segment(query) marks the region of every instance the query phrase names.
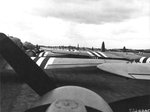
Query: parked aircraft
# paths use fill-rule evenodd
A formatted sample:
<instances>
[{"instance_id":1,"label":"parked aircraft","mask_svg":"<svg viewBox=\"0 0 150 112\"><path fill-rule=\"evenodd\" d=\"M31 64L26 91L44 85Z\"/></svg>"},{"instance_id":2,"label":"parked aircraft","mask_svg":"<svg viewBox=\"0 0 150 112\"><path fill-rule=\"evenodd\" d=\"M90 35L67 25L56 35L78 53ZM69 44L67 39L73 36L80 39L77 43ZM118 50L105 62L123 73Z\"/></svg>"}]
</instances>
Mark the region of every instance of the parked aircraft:
<instances>
[{"instance_id":1,"label":"parked aircraft","mask_svg":"<svg viewBox=\"0 0 150 112\"><path fill-rule=\"evenodd\" d=\"M73 50L71 51L67 49L50 49L42 47L41 49L45 51L51 51L52 53L67 54L78 55L82 55L92 57L94 58L107 57L103 52L97 50L97 51L85 49L86 50ZM43 56L41 55L46 56L50 55L46 53L48 52L44 53L42 55L42 53L38 55Z\"/></svg>"},{"instance_id":2,"label":"parked aircraft","mask_svg":"<svg viewBox=\"0 0 150 112\"><path fill-rule=\"evenodd\" d=\"M70 53L72 52L68 53L67 51L63 53L61 52L46 51L43 51L39 53L37 53L33 50L30 50L25 53L27 54L31 57L57 57L70 58L92 58L94 57L90 57L89 55L87 55L79 53Z\"/></svg>"},{"instance_id":3,"label":"parked aircraft","mask_svg":"<svg viewBox=\"0 0 150 112\"><path fill-rule=\"evenodd\" d=\"M54 66L49 65L45 71L45 72L35 63L21 50L9 39L3 34L0 34L0 52L3 57L11 65L18 75L20 75L29 86L34 90L41 96L41 100L36 103L35 107L32 108L26 111L27 112L67 112L110 112L115 111L113 112L142 111L149 111L150 103L149 104L150 94L150 88L149 90L150 81L144 80L133 80L132 78L128 77L129 80L126 79L124 75L120 74L117 75L103 71L99 64L98 68L92 65L90 62L88 66L83 66L79 63L81 66L77 66L62 68L64 66L52 65ZM149 64L145 66L149 69ZM127 65L126 62L122 65ZM109 103L107 105L106 101ZM122 67L118 68L119 69Z\"/></svg>"},{"instance_id":4,"label":"parked aircraft","mask_svg":"<svg viewBox=\"0 0 150 112\"><path fill-rule=\"evenodd\" d=\"M94 58L106 58L107 57L103 52L99 51L86 50L84 51L74 51L60 50L51 50L51 53L63 54L74 55L84 56ZM39 57L44 56L50 56L52 55L48 52L44 52L42 53L41 54L40 52Z\"/></svg>"},{"instance_id":5,"label":"parked aircraft","mask_svg":"<svg viewBox=\"0 0 150 112\"><path fill-rule=\"evenodd\" d=\"M35 57L44 57L65 58L80 58L84 59L82 58L89 59L105 59L110 60L108 59L117 60L124 60L134 62L146 63L150 63L150 57L143 57L139 55L132 53L120 53L108 52L110 51L106 52L102 52L97 50L98 51L94 50L83 50L69 51L67 50L46 48L42 47L40 51L43 51L38 53L37 52L36 56L35 55L31 55L29 56L33 58L31 59L34 59L33 56Z\"/></svg>"}]
</instances>

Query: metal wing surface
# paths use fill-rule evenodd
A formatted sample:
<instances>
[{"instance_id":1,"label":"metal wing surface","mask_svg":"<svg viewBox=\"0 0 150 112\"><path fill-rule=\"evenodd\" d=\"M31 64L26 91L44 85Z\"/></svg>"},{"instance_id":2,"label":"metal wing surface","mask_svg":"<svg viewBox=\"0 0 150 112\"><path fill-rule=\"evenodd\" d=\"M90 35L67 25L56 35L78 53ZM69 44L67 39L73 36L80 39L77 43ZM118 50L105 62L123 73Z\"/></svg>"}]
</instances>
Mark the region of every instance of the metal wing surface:
<instances>
[{"instance_id":1,"label":"metal wing surface","mask_svg":"<svg viewBox=\"0 0 150 112\"><path fill-rule=\"evenodd\" d=\"M150 80L150 64L148 63L107 63L99 65L97 67L102 70L107 72L115 74L121 76L134 79L149 80Z\"/></svg>"}]
</instances>

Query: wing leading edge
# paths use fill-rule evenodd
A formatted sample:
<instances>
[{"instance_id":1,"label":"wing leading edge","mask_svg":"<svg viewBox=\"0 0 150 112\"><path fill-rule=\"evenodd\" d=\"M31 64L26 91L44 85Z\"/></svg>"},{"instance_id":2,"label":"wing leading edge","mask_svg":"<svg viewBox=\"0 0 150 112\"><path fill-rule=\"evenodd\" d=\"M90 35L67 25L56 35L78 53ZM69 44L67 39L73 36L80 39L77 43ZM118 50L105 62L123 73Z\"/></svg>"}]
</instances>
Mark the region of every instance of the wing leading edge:
<instances>
[{"instance_id":1,"label":"wing leading edge","mask_svg":"<svg viewBox=\"0 0 150 112\"><path fill-rule=\"evenodd\" d=\"M97 67L102 70L113 74L129 78L134 79L149 80L150 80L150 64L146 63L106 63L104 64L98 65Z\"/></svg>"}]
</instances>

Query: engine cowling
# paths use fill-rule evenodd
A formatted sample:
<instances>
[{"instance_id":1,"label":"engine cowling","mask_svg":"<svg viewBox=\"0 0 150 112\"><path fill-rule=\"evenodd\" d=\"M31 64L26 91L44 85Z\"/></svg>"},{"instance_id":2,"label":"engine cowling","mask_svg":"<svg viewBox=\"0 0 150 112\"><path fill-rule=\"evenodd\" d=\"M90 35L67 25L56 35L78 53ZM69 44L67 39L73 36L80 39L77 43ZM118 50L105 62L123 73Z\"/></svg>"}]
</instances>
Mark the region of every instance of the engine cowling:
<instances>
[{"instance_id":1,"label":"engine cowling","mask_svg":"<svg viewBox=\"0 0 150 112\"><path fill-rule=\"evenodd\" d=\"M40 101L35 104L35 107L38 107L42 105L46 105L51 104L51 105L47 107L46 112L113 112L109 105L107 103L103 98L94 92L88 89L82 87L76 86L61 86L63 87L59 87L49 92L42 97ZM31 111L26 111L29 112ZM34 112L33 110L32 112ZM96 110L98 111L95 111Z\"/></svg>"}]
</instances>

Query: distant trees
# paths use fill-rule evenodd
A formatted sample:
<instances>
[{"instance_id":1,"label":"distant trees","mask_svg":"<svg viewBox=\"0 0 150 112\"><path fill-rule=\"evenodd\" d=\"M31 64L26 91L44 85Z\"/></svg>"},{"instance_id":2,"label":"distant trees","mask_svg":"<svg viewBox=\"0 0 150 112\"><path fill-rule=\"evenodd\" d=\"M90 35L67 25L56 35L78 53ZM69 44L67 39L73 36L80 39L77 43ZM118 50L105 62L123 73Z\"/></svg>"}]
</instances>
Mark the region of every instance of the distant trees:
<instances>
[{"instance_id":1,"label":"distant trees","mask_svg":"<svg viewBox=\"0 0 150 112\"><path fill-rule=\"evenodd\" d=\"M31 43L26 41L27 42L22 43L20 39L16 37L10 36L8 36L17 46L24 50L30 49L31 50L35 49L36 46Z\"/></svg>"},{"instance_id":2,"label":"distant trees","mask_svg":"<svg viewBox=\"0 0 150 112\"><path fill-rule=\"evenodd\" d=\"M8 36L15 44L23 50L24 50L23 44L19 38L11 36Z\"/></svg>"},{"instance_id":3,"label":"distant trees","mask_svg":"<svg viewBox=\"0 0 150 112\"><path fill-rule=\"evenodd\" d=\"M25 41L27 42L23 42L25 43L23 44L25 49L27 50L28 49L32 50L35 49L35 45L32 44L32 43Z\"/></svg>"},{"instance_id":4,"label":"distant trees","mask_svg":"<svg viewBox=\"0 0 150 112\"><path fill-rule=\"evenodd\" d=\"M23 44L19 38L7 35L16 45L24 51L24 49ZM0 70L9 69L6 67L11 67L9 65L4 59L1 55L0 53Z\"/></svg>"},{"instance_id":5,"label":"distant trees","mask_svg":"<svg viewBox=\"0 0 150 112\"><path fill-rule=\"evenodd\" d=\"M105 45L104 41L102 42L101 51L104 52L105 52Z\"/></svg>"}]
</instances>

